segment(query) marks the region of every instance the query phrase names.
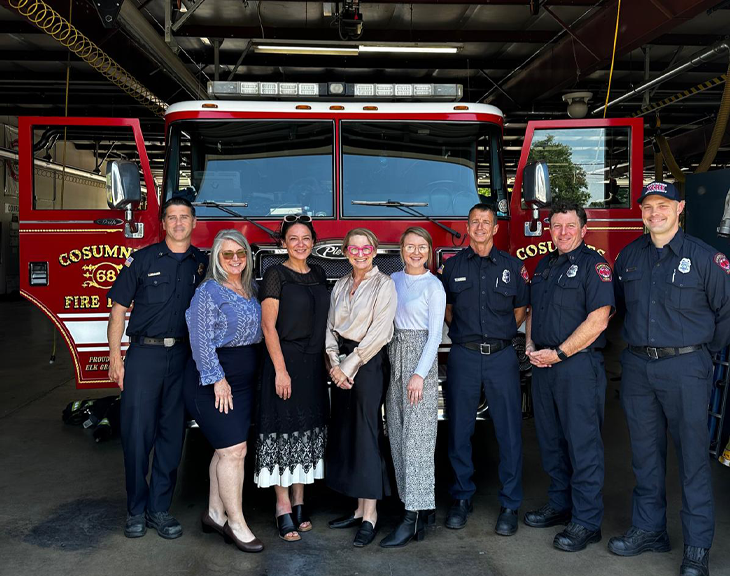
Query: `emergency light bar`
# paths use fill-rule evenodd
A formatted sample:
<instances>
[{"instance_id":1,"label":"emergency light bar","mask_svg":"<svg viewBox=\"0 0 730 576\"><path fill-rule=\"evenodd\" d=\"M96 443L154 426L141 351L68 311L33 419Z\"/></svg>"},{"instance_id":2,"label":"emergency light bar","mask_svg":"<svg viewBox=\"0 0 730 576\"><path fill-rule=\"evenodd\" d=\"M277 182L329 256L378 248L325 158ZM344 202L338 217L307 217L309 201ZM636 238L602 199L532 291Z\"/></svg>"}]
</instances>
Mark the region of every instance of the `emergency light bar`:
<instances>
[{"instance_id":1,"label":"emergency light bar","mask_svg":"<svg viewBox=\"0 0 730 576\"><path fill-rule=\"evenodd\" d=\"M430 100L459 101L463 96L463 86L459 84L387 84L341 83L337 82L323 83L229 81L210 81L208 85L208 94L213 97L224 99L320 99L339 100L343 99L362 100Z\"/></svg>"}]
</instances>

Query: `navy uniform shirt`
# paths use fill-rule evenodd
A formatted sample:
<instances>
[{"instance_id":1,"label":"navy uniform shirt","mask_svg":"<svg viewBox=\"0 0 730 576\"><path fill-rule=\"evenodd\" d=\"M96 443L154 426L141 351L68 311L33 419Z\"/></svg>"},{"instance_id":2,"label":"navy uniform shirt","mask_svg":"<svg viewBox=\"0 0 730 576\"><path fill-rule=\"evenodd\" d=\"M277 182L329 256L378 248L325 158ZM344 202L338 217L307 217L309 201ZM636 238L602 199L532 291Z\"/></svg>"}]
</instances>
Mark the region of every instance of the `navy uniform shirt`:
<instances>
[{"instance_id":1,"label":"navy uniform shirt","mask_svg":"<svg viewBox=\"0 0 730 576\"><path fill-rule=\"evenodd\" d=\"M455 343L483 342L496 339L503 340L510 340L518 333L513 309L529 305L529 277L521 261L505 252L492 247L489 256L481 257L468 247L446 261L441 276L447 298L447 304L451 304L453 313L448 336Z\"/></svg>"},{"instance_id":2,"label":"navy uniform shirt","mask_svg":"<svg viewBox=\"0 0 730 576\"><path fill-rule=\"evenodd\" d=\"M531 337L533 342L540 347L559 347L583 323L591 312L606 306L615 307L614 291L610 266L600 254L582 244L568 253L561 255L555 250L540 260L533 275L531 285ZM603 348L606 342L605 333L601 334L591 345L590 348Z\"/></svg>"},{"instance_id":3,"label":"navy uniform shirt","mask_svg":"<svg viewBox=\"0 0 730 576\"><path fill-rule=\"evenodd\" d=\"M615 268L617 277L616 287L617 299L625 313L623 337L629 345L655 347L680 347L707 344L711 351L717 351L730 343L730 261L721 253L702 241L686 234L680 229L671 241L663 247L660 258L649 234L641 236L622 250L617 259Z\"/></svg>"},{"instance_id":4,"label":"navy uniform shirt","mask_svg":"<svg viewBox=\"0 0 730 576\"><path fill-rule=\"evenodd\" d=\"M187 336L185 313L197 287L205 274L208 260L206 255L191 245L180 259L170 250L165 241L135 251L126 261L108 295L110 299L127 308L134 302L126 332L129 337L135 336L155 338L173 337L177 338Z\"/></svg>"}]
</instances>

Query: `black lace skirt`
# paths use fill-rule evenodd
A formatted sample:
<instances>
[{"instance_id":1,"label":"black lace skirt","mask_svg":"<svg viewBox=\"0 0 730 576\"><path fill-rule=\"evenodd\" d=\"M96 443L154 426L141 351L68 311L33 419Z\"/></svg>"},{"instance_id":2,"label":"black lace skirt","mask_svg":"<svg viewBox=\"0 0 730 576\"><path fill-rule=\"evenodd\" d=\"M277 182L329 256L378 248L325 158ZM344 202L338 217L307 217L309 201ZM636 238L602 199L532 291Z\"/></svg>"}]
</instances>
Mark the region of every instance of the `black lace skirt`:
<instances>
[{"instance_id":1,"label":"black lace skirt","mask_svg":"<svg viewBox=\"0 0 730 576\"><path fill-rule=\"evenodd\" d=\"M276 395L274 366L267 353L264 358L258 420L258 434L256 446L255 481L260 488L276 485L285 487L297 483L307 484L324 477L324 457L327 438L328 400L326 384L327 380L323 352L308 354L300 351L295 345L282 341L281 345L287 369L292 381L291 397L284 401Z\"/></svg>"}]
</instances>

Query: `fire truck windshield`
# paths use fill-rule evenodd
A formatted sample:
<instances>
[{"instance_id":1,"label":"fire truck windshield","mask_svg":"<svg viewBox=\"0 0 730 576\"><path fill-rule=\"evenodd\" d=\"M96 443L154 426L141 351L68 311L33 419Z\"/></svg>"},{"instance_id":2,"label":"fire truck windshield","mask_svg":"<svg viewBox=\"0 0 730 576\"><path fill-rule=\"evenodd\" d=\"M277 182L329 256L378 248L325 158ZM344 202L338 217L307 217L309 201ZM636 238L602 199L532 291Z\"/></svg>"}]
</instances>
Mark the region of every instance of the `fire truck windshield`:
<instances>
[{"instance_id":1,"label":"fire truck windshield","mask_svg":"<svg viewBox=\"0 0 730 576\"><path fill-rule=\"evenodd\" d=\"M236 203L240 212L247 217L279 217L291 213L303 213L315 216L332 216L334 211L333 182L334 163L333 158L334 126L332 121L301 121L197 120L177 122L171 125L164 189L166 198L182 196L198 204L197 213L200 218L237 218L203 203Z\"/></svg>"},{"instance_id":2,"label":"fire truck windshield","mask_svg":"<svg viewBox=\"0 0 730 576\"><path fill-rule=\"evenodd\" d=\"M343 215L353 217L394 217L394 211L380 201L392 198L411 203L421 203L419 209L424 215L443 218L465 217L470 207L481 200L492 202L498 206L502 216L507 213L506 195L502 182L499 131L497 126L483 123L459 122L352 121L343 120L341 125L343 166Z\"/></svg>"}]
</instances>

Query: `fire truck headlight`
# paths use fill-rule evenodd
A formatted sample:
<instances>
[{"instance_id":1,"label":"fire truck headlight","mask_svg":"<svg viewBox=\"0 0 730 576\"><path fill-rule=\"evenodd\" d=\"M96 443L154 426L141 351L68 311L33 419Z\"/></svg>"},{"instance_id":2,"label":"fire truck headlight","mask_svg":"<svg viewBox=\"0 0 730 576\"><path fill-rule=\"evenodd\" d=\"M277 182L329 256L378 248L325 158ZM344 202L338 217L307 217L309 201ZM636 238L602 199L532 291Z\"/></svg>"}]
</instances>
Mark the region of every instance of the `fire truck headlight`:
<instances>
[{"instance_id":1,"label":"fire truck headlight","mask_svg":"<svg viewBox=\"0 0 730 576\"><path fill-rule=\"evenodd\" d=\"M345 83L329 83L328 90L330 95L344 95L345 91Z\"/></svg>"}]
</instances>

